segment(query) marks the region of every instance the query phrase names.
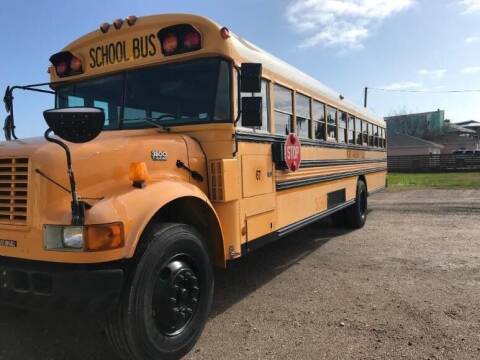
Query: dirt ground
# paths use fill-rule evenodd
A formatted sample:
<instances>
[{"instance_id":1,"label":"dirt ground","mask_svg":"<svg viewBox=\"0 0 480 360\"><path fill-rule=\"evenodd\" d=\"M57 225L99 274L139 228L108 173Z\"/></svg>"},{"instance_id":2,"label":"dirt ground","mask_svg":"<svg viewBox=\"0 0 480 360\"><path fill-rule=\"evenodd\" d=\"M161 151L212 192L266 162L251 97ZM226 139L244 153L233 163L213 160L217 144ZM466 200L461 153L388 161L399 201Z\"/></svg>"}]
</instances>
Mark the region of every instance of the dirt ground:
<instances>
[{"instance_id":1,"label":"dirt ground","mask_svg":"<svg viewBox=\"0 0 480 360\"><path fill-rule=\"evenodd\" d=\"M216 277L216 293L212 315L198 344L187 358L192 359L480 359L480 190L409 190L380 193L370 198L368 223L363 230L349 232L329 226L327 221L316 224L233 263L227 271L218 271ZM66 314L46 315L0 309L0 359L73 360L117 360L116 356L108 346L98 321L85 317L73 317Z\"/></svg>"}]
</instances>

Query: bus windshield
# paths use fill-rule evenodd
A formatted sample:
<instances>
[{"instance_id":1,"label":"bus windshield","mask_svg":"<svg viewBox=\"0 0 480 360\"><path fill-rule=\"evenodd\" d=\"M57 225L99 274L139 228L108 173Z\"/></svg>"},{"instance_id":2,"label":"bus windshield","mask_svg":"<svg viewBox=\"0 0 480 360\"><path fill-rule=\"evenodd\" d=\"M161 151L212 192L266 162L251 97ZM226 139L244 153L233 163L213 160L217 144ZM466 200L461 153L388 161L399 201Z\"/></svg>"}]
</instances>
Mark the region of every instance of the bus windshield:
<instances>
[{"instance_id":1,"label":"bus windshield","mask_svg":"<svg viewBox=\"0 0 480 360\"><path fill-rule=\"evenodd\" d=\"M152 127L152 120L160 124L170 126L174 125L229 121L230 115L230 64L225 60L218 58L208 58L183 63L169 64L121 73L61 86L57 88L56 107L61 108L66 107L85 106L102 108L105 113L105 122L104 129L108 130Z\"/></svg>"}]
</instances>

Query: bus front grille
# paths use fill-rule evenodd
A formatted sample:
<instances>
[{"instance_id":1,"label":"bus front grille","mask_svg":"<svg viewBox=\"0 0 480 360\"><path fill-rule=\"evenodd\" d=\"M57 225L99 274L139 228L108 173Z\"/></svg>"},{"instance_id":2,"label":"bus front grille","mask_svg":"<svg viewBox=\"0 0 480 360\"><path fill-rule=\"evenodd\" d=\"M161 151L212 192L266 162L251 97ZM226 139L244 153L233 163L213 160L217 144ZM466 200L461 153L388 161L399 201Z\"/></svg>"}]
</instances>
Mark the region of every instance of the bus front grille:
<instances>
[{"instance_id":1,"label":"bus front grille","mask_svg":"<svg viewBox=\"0 0 480 360\"><path fill-rule=\"evenodd\" d=\"M25 225L27 221L28 180L29 158L4 158L0 160L0 224L19 225Z\"/></svg>"}]
</instances>

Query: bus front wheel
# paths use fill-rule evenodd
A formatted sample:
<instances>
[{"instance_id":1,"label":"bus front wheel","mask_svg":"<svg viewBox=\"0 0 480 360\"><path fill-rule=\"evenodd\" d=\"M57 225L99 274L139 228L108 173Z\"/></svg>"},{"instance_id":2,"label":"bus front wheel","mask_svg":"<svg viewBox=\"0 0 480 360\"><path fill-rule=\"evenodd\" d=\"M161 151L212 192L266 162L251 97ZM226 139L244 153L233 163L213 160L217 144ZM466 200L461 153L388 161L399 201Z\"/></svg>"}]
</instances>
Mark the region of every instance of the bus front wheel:
<instances>
[{"instance_id":1,"label":"bus front wheel","mask_svg":"<svg viewBox=\"0 0 480 360\"><path fill-rule=\"evenodd\" d=\"M213 271L207 247L198 232L192 227L182 224L161 224L150 227L140 244L143 248L135 258L122 299L118 307L110 316L107 326L108 337L122 358L136 360L178 359L184 355L193 347L203 331L212 304L214 284Z\"/></svg>"}]
</instances>

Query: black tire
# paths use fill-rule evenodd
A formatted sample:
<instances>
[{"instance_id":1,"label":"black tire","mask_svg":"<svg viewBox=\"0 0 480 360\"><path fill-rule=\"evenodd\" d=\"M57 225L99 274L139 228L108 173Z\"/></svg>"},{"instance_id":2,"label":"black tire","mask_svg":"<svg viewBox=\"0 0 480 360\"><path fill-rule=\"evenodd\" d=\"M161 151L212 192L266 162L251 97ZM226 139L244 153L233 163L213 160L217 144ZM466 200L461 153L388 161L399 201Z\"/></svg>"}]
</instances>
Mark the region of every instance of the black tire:
<instances>
[{"instance_id":1,"label":"black tire","mask_svg":"<svg viewBox=\"0 0 480 360\"><path fill-rule=\"evenodd\" d=\"M368 200L367 188L365 182L362 180L358 180L357 184L356 197L355 203L346 209L345 210L346 224L349 228L356 229L362 228L365 224L367 218Z\"/></svg>"},{"instance_id":2,"label":"black tire","mask_svg":"<svg viewBox=\"0 0 480 360\"><path fill-rule=\"evenodd\" d=\"M143 236L141 246L135 258L120 304L109 317L107 325L107 336L122 358L130 360L147 360L178 359L190 351L200 336L206 323L213 299L214 281L212 265L206 245L197 231L190 226L182 224L158 224L150 227Z\"/></svg>"}]
</instances>

